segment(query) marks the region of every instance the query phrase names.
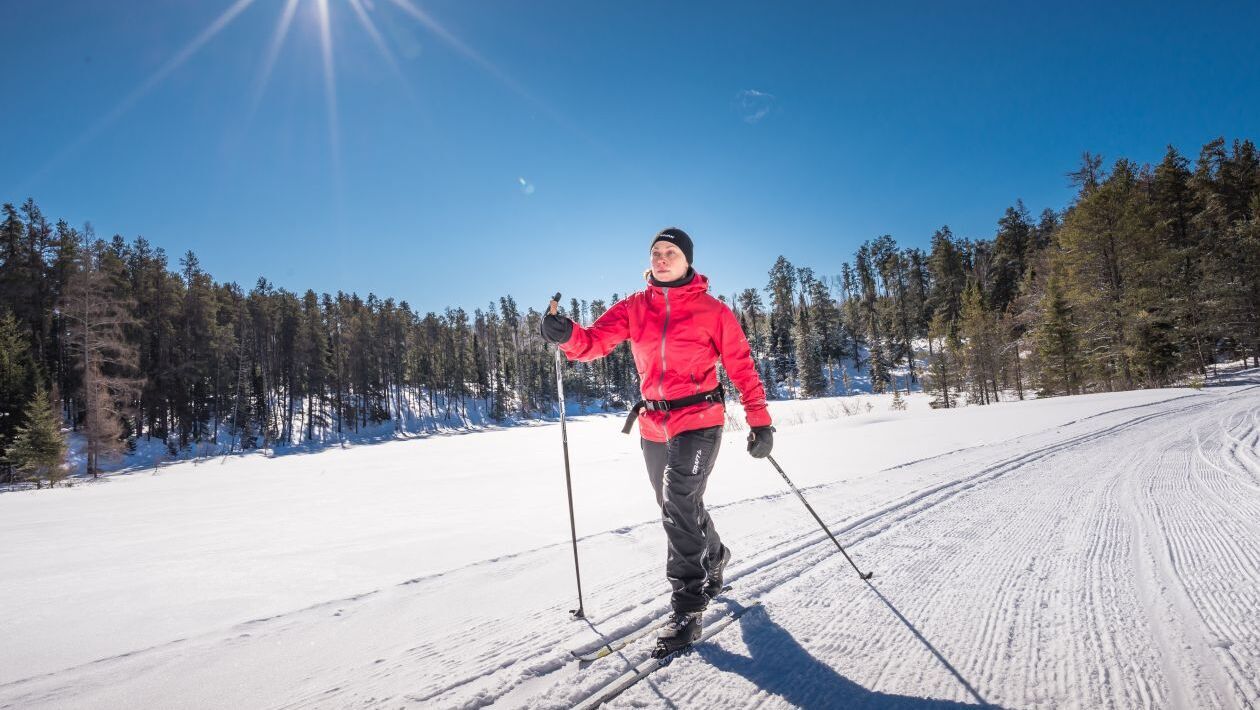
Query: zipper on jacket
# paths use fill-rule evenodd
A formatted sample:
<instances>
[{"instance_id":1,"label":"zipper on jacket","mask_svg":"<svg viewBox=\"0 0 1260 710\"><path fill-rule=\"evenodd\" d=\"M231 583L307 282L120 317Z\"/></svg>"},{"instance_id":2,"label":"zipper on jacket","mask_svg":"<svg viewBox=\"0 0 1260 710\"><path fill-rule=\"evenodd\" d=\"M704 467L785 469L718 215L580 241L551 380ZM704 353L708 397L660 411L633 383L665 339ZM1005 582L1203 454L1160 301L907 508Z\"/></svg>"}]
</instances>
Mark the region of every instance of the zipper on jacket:
<instances>
[{"instance_id":1,"label":"zipper on jacket","mask_svg":"<svg viewBox=\"0 0 1260 710\"><path fill-rule=\"evenodd\" d=\"M666 364L666 332L668 327L670 316L670 306L668 298L669 288L666 287L662 289L664 295L665 311L665 315L662 330L660 350L661 354L661 372L658 387L658 393L661 400L665 400L664 385L664 380ZM670 413L667 410L663 422L663 427L667 441L669 436L667 421Z\"/></svg>"}]
</instances>

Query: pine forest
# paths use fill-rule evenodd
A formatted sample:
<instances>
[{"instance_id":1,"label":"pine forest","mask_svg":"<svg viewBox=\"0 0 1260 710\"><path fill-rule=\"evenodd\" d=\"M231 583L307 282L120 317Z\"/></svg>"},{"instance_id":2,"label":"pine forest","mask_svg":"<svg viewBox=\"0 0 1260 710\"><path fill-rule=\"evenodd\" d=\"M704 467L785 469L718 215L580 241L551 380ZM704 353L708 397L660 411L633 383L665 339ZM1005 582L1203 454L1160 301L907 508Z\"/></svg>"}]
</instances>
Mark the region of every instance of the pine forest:
<instances>
[{"instance_id":1,"label":"pine forest","mask_svg":"<svg viewBox=\"0 0 1260 710\"><path fill-rule=\"evenodd\" d=\"M172 457L186 456L207 442L228 451L329 442L381 426L404 430L419 422L459 425L475 411L496 422L546 416L556 408L554 352L537 334L545 303L523 303L507 294L470 312L460 307L422 313L387 296L287 291L261 279L250 288L215 281L190 251L171 264L165 252L144 239L98 238L89 228L53 223L30 198L19 207L5 203L0 224L0 480L56 484L62 425L82 434L88 475L143 440L164 442ZM867 240L847 263L800 266L781 256L769 267L767 284L719 296L741 319L771 398L922 389L942 408L1012 399L1156 387L1202 381L1217 363L1242 359L1260 367L1260 156L1251 140L1210 140L1193 160L1170 147L1154 166L1122 158L1109 164L1089 152L1068 176L1077 191L1070 205L1033 214L1018 200L996 219L996 232L983 238L962 237L942 225L925 248L901 246L888 234ZM639 398L633 360L626 345L597 363L565 365L565 393L585 409L623 410ZM563 303L566 314L589 325L620 296Z\"/></svg>"}]
</instances>

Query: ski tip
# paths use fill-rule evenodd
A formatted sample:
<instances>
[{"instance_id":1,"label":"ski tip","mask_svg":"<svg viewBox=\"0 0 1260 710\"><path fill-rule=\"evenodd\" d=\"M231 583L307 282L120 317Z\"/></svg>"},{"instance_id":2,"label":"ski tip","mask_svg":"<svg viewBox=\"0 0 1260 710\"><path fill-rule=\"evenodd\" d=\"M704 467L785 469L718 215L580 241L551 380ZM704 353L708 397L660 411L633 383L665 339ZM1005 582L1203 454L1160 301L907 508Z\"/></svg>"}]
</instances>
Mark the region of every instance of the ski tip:
<instances>
[{"instance_id":1,"label":"ski tip","mask_svg":"<svg viewBox=\"0 0 1260 710\"><path fill-rule=\"evenodd\" d=\"M579 661L584 664L587 664L603 658L613 653L621 648L621 646L615 647L606 644L594 652L584 653L575 650L571 650L571 654Z\"/></svg>"}]
</instances>

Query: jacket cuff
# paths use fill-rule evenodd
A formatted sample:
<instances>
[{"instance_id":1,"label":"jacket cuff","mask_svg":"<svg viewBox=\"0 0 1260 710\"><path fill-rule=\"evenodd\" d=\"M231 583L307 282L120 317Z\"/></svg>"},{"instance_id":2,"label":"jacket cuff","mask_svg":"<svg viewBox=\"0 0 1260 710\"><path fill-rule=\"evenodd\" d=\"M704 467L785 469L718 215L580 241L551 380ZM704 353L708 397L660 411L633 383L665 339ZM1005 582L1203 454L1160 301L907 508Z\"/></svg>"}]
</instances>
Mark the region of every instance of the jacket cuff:
<instances>
[{"instance_id":1,"label":"jacket cuff","mask_svg":"<svg viewBox=\"0 0 1260 710\"><path fill-rule=\"evenodd\" d=\"M745 411L746 422L750 428L766 426L770 426L772 421L767 408L763 406L757 409Z\"/></svg>"}]
</instances>

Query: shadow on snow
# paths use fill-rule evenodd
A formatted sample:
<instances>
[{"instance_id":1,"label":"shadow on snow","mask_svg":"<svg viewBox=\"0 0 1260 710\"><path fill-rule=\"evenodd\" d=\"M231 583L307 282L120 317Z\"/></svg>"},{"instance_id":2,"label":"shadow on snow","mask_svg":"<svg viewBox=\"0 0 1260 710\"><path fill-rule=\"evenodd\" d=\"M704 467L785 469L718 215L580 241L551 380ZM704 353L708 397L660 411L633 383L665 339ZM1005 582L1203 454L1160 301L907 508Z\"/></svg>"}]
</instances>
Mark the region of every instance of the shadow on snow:
<instances>
[{"instance_id":1,"label":"shadow on snow","mask_svg":"<svg viewBox=\"0 0 1260 710\"><path fill-rule=\"evenodd\" d=\"M871 590L962 686L975 702L971 703L893 694L869 690L813 657L786 631L775 623L764 607L751 610L738 624L750 655L744 656L729 652L710 644L698 646L695 652L716 668L741 675L767 693L778 696L794 707L810 710L837 708L893 708L901 710L931 710L955 708L998 707L987 703L930 642L868 581Z\"/></svg>"}]
</instances>

